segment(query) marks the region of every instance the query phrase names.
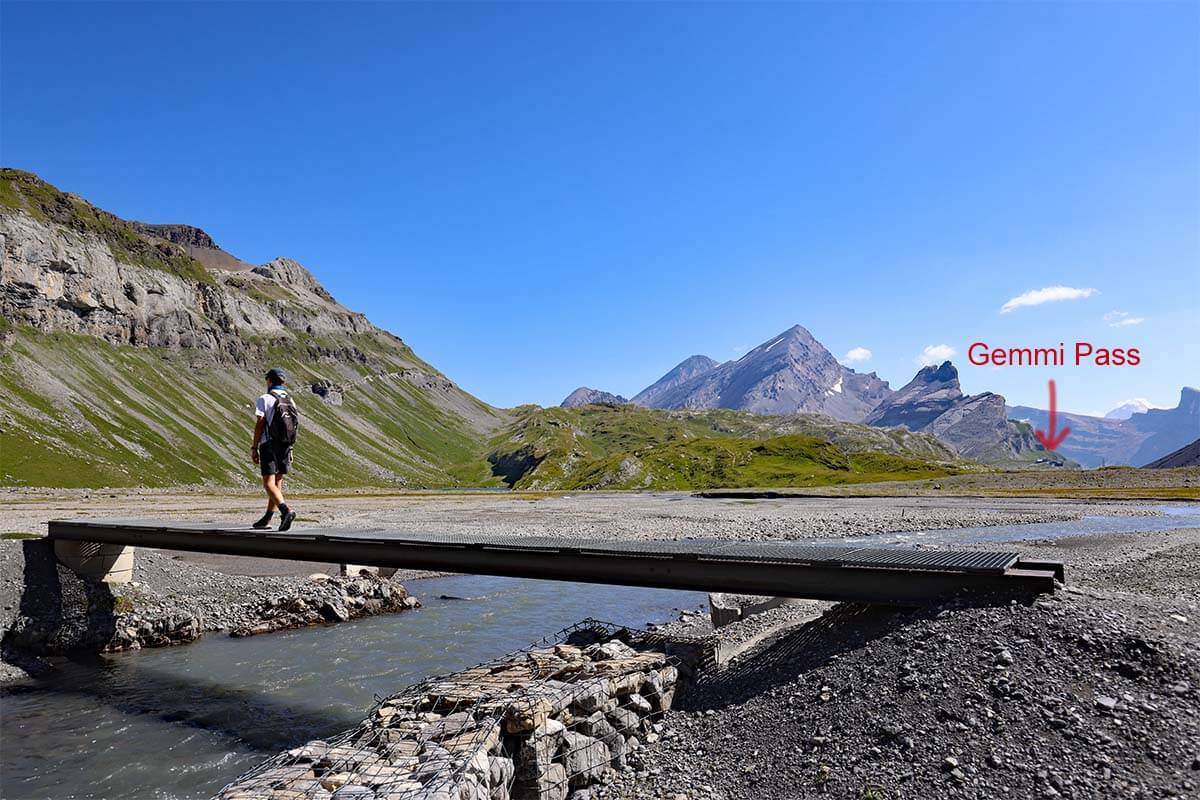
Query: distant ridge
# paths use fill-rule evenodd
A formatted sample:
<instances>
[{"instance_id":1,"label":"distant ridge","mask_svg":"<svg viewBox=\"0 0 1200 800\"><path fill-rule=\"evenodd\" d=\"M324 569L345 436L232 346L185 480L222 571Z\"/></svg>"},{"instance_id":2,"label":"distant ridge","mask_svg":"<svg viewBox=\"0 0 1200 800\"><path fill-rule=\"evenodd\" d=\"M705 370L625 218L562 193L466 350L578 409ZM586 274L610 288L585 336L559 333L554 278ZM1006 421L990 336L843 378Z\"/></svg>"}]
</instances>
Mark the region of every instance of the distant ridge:
<instances>
[{"instance_id":1,"label":"distant ridge","mask_svg":"<svg viewBox=\"0 0 1200 800\"><path fill-rule=\"evenodd\" d=\"M579 387L564 399L560 405L564 408L573 408L589 404L610 405L624 405L629 402L626 398L608 392L587 387Z\"/></svg>"},{"instance_id":2,"label":"distant ridge","mask_svg":"<svg viewBox=\"0 0 1200 800\"><path fill-rule=\"evenodd\" d=\"M1150 463L1170 454L1200 437L1200 390L1186 386L1181 389L1179 402L1175 408L1150 408L1143 412L1134 413L1125 419L1096 417L1078 414L1059 413L1062 423L1071 427L1072 432L1060 448L1060 452L1087 467L1098 467L1106 465L1126 465L1135 466ZM1049 419L1045 410L1024 406L1008 408L1009 418L1027 421L1036 427L1044 427Z\"/></svg>"},{"instance_id":3,"label":"distant ridge","mask_svg":"<svg viewBox=\"0 0 1200 800\"><path fill-rule=\"evenodd\" d=\"M1200 466L1200 438L1189 444L1144 466L1147 468L1156 469L1165 469L1196 466Z\"/></svg>"}]
</instances>

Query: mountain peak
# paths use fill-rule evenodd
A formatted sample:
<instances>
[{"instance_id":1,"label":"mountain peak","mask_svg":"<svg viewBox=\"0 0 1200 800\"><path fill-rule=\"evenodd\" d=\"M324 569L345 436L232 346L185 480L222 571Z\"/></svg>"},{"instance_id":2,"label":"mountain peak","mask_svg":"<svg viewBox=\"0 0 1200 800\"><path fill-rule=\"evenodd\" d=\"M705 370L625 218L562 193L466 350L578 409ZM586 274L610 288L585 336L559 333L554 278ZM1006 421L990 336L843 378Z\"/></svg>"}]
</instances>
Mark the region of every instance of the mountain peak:
<instances>
[{"instance_id":1,"label":"mountain peak","mask_svg":"<svg viewBox=\"0 0 1200 800\"><path fill-rule=\"evenodd\" d=\"M959 383L957 370L949 360L939 366L931 365L921 368L911 381L877 406L866 418L866 424L881 426L903 426L914 431L922 430L937 418L960 402L963 397Z\"/></svg>"},{"instance_id":2,"label":"mountain peak","mask_svg":"<svg viewBox=\"0 0 1200 800\"><path fill-rule=\"evenodd\" d=\"M702 365L705 369L689 378L685 376L685 362L634 398L634 402L651 407L701 409L728 408L766 415L805 413L823 413L842 420L857 421L891 392L886 383L871 375L861 375L841 365L823 345L802 325L794 325L748 352L737 360L719 365L707 358Z\"/></svg>"},{"instance_id":3,"label":"mountain peak","mask_svg":"<svg viewBox=\"0 0 1200 800\"><path fill-rule=\"evenodd\" d=\"M584 386L581 386L568 395L559 406L566 408L572 408L591 404L619 406L629 404L628 400L622 396Z\"/></svg>"},{"instance_id":4,"label":"mountain peak","mask_svg":"<svg viewBox=\"0 0 1200 800\"><path fill-rule=\"evenodd\" d=\"M929 365L922 368L914 378L914 382L920 381L927 384L934 383L954 383L957 387L958 383L958 373L951 361L947 360L939 366L935 365Z\"/></svg>"},{"instance_id":5,"label":"mountain peak","mask_svg":"<svg viewBox=\"0 0 1200 800\"><path fill-rule=\"evenodd\" d=\"M1103 418L1107 419L1126 420L1136 414L1144 413L1155 407L1147 398L1134 398L1123 402L1105 414Z\"/></svg>"},{"instance_id":6,"label":"mountain peak","mask_svg":"<svg viewBox=\"0 0 1200 800\"><path fill-rule=\"evenodd\" d=\"M709 373L719 366L718 362L704 355L692 355L682 361L661 377L654 383L634 396L630 402L647 407L659 407L659 401L674 389L702 375Z\"/></svg>"}]
</instances>

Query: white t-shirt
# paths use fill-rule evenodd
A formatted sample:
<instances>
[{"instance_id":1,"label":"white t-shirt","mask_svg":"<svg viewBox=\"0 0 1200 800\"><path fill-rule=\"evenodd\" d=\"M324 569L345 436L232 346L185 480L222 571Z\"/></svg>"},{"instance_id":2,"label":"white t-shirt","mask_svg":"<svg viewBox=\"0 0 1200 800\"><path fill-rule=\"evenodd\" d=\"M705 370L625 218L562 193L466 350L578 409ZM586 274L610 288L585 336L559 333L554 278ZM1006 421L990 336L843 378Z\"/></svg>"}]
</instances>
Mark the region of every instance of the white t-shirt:
<instances>
[{"instance_id":1,"label":"white t-shirt","mask_svg":"<svg viewBox=\"0 0 1200 800\"><path fill-rule=\"evenodd\" d=\"M255 405L255 415L265 419L263 431L260 440L260 444L268 442L268 433L274 413L277 402L277 398L274 393L269 392L257 397ZM282 389L274 390L285 397L288 394L286 390Z\"/></svg>"}]
</instances>

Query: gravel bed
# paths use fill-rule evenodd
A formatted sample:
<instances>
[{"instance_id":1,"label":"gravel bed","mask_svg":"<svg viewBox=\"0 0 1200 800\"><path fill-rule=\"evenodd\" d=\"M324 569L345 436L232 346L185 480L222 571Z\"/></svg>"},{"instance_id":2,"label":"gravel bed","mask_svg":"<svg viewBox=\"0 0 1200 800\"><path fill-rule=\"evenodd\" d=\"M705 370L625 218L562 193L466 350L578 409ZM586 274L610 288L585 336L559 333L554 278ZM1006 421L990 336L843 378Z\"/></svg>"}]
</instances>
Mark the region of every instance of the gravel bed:
<instances>
[{"instance_id":1,"label":"gravel bed","mask_svg":"<svg viewBox=\"0 0 1200 800\"><path fill-rule=\"evenodd\" d=\"M1068 589L1028 602L952 603L936 608L898 612L841 604L816 622L790 632L724 670L712 673L667 715L661 745L639 752L637 764L599 797L761 799L781 798L1040 797L1190 797L1200 786L1200 530L1043 542L1021 549L1067 560Z\"/></svg>"}]
</instances>

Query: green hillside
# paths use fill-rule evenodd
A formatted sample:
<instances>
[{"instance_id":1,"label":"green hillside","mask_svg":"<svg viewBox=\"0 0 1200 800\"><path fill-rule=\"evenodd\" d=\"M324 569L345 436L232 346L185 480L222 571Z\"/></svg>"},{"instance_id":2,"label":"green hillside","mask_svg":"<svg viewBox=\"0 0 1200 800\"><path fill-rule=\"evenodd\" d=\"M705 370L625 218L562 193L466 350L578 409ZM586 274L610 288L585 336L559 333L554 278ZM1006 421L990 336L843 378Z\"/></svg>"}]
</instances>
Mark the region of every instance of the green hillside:
<instances>
[{"instance_id":1,"label":"green hillside","mask_svg":"<svg viewBox=\"0 0 1200 800\"><path fill-rule=\"evenodd\" d=\"M521 489L679 489L804 486L940 477L960 471L966 466L947 448L928 437L897 431L874 429L815 416L761 417L730 411L693 412L652 410L633 406L590 405L572 409L525 407L516 410L516 420L493 440L489 460L507 485Z\"/></svg>"},{"instance_id":2,"label":"green hillside","mask_svg":"<svg viewBox=\"0 0 1200 800\"><path fill-rule=\"evenodd\" d=\"M232 366L192 364L186 351L112 345L89 336L35 333L26 329L11 333L0 357L0 485L61 487L209 485L230 486L258 480L249 459L254 397L263 390L258 373ZM289 370L303 416L294 481L300 485L327 488L359 486L454 486L496 483L485 461L482 435L456 414L436 405L411 376L437 373L382 334L355 336L357 348L369 355L367 363L324 361L275 352L269 357ZM341 405L333 405L307 390L308 385L322 380L345 386ZM479 403L480 416L490 411Z\"/></svg>"}]
</instances>

